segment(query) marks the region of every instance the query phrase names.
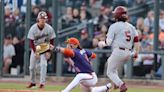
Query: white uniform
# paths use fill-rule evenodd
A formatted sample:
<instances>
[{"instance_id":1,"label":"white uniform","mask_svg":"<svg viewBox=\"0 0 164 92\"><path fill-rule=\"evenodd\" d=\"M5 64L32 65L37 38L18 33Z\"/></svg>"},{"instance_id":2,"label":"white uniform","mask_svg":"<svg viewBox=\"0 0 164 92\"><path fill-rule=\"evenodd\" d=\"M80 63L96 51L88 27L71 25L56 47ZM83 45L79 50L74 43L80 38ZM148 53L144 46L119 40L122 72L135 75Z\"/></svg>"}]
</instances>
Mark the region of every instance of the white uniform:
<instances>
[{"instance_id":1,"label":"white uniform","mask_svg":"<svg viewBox=\"0 0 164 92\"><path fill-rule=\"evenodd\" d=\"M121 67L125 62L126 61L130 58L132 46L134 42L134 38L138 36L138 34L134 26L133 26L127 22L123 22L119 21L121 22L117 22L111 25L108 31L106 41L111 41L111 45L113 49L113 51L111 55L108 59L107 75L112 81L114 83L118 86L120 87L123 83L123 81L118 77L117 70L118 68L122 68ZM109 46L108 42L107 43Z\"/></svg>"},{"instance_id":2,"label":"white uniform","mask_svg":"<svg viewBox=\"0 0 164 92\"><path fill-rule=\"evenodd\" d=\"M41 31L38 27L37 23L33 25L32 26L29 31L27 38L33 40L34 40L34 44L37 45L42 43L49 42L50 40L55 38L56 37L55 33L53 29L49 24L45 23L45 25L43 29ZM40 57L40 68L41 66L40 75L40 84L44 84L45 82L46 75L47 71L47 61L45 57L45 54L41 54ZM33 50L31 50L30 62L30 66L29 66L31 78L31 83L35 83L36 82L35 79L36 74L35 73L36 71L35 70L37 61L38 61L35 56L35 54Z\"/></svg>"}]
</instances>

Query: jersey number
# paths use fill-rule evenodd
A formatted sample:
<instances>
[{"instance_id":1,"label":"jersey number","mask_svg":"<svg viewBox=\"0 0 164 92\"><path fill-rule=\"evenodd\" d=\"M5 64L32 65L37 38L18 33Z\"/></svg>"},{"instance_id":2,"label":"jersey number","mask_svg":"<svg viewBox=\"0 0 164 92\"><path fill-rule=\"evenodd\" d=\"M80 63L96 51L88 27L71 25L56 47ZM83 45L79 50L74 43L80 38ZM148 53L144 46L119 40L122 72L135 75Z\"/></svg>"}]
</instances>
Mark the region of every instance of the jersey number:
<instances>
[{"instance_id":1,"label":"jersey number","mask_svg":"<svg viewBox=\"0 0 164 92\"><path fill-rule=\"evenodd\" d=\"M128 41L128 43L131 39L130 31L126 31L125 33L126 37L126 41Z\"/></svg>"}]
</instances>

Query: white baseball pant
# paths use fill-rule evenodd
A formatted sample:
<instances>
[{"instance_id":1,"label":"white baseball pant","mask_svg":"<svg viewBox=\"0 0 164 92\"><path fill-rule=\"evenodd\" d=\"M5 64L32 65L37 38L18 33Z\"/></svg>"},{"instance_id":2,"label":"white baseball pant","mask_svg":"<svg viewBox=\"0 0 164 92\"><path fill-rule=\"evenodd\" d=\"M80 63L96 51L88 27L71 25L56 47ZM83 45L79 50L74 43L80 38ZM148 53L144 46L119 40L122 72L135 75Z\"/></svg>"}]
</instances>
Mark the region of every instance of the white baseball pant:
<instances>
[{"instance_id":1,"label":"white baseball pant","mask_svg":"<svg viewBox=\"0 0 164 92\"><path fill-rule=\"evenodd\" d=\"M92 74L86 73L78 73L72 81L62 92L69 92L75 87L79 84L80 84L90 89L90 87L94 86L95 84L96 86L97 80L98 82L97 75L93 72Z\"/></svg>"},{"instance_id":2,"label":"white baseball pant","mask_svg":"<svg viewBox=\"0 0 164 92\"><path fill-rule=\"evenodd\" d=\"M30 64L29 69L30 71L31 83L35 83L36 81L36 77L35 79L36 75L36 67L37 61L41 60L40 61L40 84L45 84L47 72L47 61L45 57L45 54L41 54L40 57L40 59L36 59L35 54L32 50L31 52L30 59Z\"/></svg>"},{"instance_id":3,"label":"white baseball pant","mask_svg":"<svg viewBox=\"0 0 164 92\"><path fill-rule=\"evenodd\" d=\"M110 57L108 58L107 63L108 63L107 70L107 75L111 80L116 85L120 87L123 83L123 81L119 78L118 73L118 71L117 70L123 66L125 62L129 60L130 58L131 51L128 49L123 50L118 48L114 48L112 53Z\"/></svg>"}]
</instances>

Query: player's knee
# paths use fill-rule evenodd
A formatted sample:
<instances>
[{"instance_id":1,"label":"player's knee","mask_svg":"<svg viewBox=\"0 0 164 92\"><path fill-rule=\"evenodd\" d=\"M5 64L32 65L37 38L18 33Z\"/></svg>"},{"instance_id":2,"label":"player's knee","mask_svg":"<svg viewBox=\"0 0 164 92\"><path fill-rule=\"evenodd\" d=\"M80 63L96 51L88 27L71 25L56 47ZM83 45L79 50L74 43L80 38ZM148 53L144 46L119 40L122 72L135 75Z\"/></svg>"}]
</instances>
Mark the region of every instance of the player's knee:
<instances>
[{"instance_id":1,"label":"player's knee","mask_svg":"<svg viewBox=\"0 0 164 92\"><path fill-rule=\"evenodd\" d=\"M110 77L111 74L112 76L112 71L108 70L107 72L107 76Z\"/></svg>"},{"instance_id":2,"label":"player's knee","mask_svg":"<svg viewBox=\"0 0 164 92\"><path fill-rule=\"evenodd\" d=\"M43 63L39 65L41 66L39 67L47 67L47 64Z\"/></svg>"},{"instance_id":3,"label":"player's knee","mask_svg":"<svg viewBox=\"0 0 164 92\"><path fill-rule=\"evenodd\" d=\"M33 67L29 67L30 72L31 71L35 71L35 68Z\"/></svg>"}]
</instances>

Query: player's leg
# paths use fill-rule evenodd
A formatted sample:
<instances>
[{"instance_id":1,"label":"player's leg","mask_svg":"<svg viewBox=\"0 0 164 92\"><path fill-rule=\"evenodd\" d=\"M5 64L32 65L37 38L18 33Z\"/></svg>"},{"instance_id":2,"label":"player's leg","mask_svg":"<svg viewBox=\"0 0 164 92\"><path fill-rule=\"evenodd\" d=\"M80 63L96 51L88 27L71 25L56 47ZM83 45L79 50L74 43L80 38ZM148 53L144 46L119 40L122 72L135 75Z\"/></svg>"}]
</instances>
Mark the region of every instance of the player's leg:
<instances>
[{"instance_id":1,"label":"player's leg","mask_svg":"<svg viewBox=\"0 0 164 92\"><path fill-rule=\"evenodd\" d=\"M108 83L108 84L100 86L92 87L91 89L92 91L90 92L109 92L109 90L112 86L111 83Z\"/></svg>"},{"instance_id":2,"label":"player's leg","mask_svg":"<svg viewBox=\"0 0 164 92\"><path fill-rule=\"evenodd\" d=\"M123 84L123 82L118 76L117 70L117 66L122 63L124 63L117 60L119 60L117 56L113 55L111 55L108 59L108 64L107 71L107 75L111 80L111 81L117 85L117 86L121 86L119 85Z\"/></svg>"},{"instance_id":3,"label":"player's leg","mask_svg":"<svg viewBox=\"0 0 164 92\"><path fill-rule=\"evenodd\" d=\"M92 90L91 86L92 87L95 86L98 80L97 75L94 73L92 73L92 75L89 74L89 76L93 76L91 77L93 78L89 78L85 79L87 78L81 80L80 82L81 86L80 84L82 91L83 92L91 92ZM88 77L88 73L87 75Z\"/></svg>"},{"instance_id":4,"label":"player's leg","mask_svg":"<svg viewBox=\"0 0 164 92\"><path fill-rule=\"evenodd\" d=\"M86 79L92 79L94 77L89 74L84 73L80 73L78 74L77 74L70 84L61 92L69 92L80 83L81 80Z\"/></svg>"},{"instance_id":5,"label":"player's leg","mask_svg":"<svg viewBox=\"0 0 164 92\"><path fill-rule=\"evenodd\" d=\"M106 84L106 85L94 87L92 86L95 86L97 82L97 77L95 73L93 73L93 78L91 79L85 80L81 80L81 87L83 91L81 92L102 92L107 91L105 92L110 91L108 90L112 87L111 83Z\"/></svg>"},{"instance_id":6,"label":"player's leg","mask_svg":"<svg viewBox=\"0 0 164 92\"><path fill-rule=\"evenodd\" d=\"M45 54L41 54L43 55L40 55L40 88L44 87L45 81L46 81L47 71L47 60L45 56Z\"/></svg>"},{"instance_id":7,"label":"player's leg","mask_svg":"<svg viewBox=\"0 0 164 92\"><path fill-rule=\"evenodd\" d=\"M29 70L30 72L31 84L26 88L30 88L36 85L36 70L35 70L37 59L36 60L35 55L33 51L31 51L30 59L30 63Z\"/></svg>"},{"instance_id":8,"label":"player's leg","mask_svg":"<svg viewBox=\"0 0 164 92\"><path fill-rule=\"evenodd\" d=\"M91 92L91 87L85 86L81 84L80 83L80 88L82 92Z\"/></svg>"},{"instance_id":9,"label":"player's leg","mask_svg":"<svg viewBox=\"0 0 164 92\"><path fill-rule=\"evenodd\" d=\"M122 87L120 86L124 85L124 83L119 77L117 71L117 69L122 67L122 66L125 62L127 60L124 60L129 58L129 56L130 52L125 52L117 50L114 50L114 51L110 57L108 58L108 62L107 75L112 81L113 83L119 87Z\"/></svg>"}]
</instances>

